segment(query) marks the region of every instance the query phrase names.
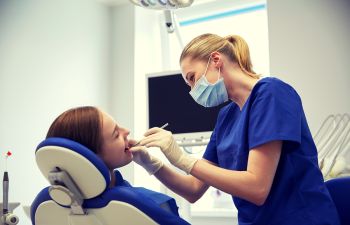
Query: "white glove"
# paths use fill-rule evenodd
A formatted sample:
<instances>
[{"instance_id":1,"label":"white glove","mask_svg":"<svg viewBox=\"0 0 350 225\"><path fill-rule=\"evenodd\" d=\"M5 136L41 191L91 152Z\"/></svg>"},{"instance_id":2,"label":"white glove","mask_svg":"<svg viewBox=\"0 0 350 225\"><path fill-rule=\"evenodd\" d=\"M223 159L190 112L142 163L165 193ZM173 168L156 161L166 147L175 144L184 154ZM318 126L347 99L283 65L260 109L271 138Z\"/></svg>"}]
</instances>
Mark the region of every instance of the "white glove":
<instances>
[{"instance_id":1,"label":"white glove","mask_svg":"<svg viewBox=\"0 0 350 225\"><path fill-rule=\"evenodd\" d=\"M136 147L132 147L130 150L133 154L133 161L145 168L147 172L151 175L155 174L159 169L163 167L164 163L162 161L148 153L145 146L134 146Z\"/></svg>"},{"instance_id":2,"label":"white glove","mask_svg":"<svg viewBox=\"0 0 350 225\"><path fill-rule=\"evenodd\" d=\"M329 171L329 176L333 178L337 177L340 174L345 170L347 165L346 164L346 160L343 156L339 156L339 157L335 159L335 162L330 172Z\"/></svg>"},{"instance_id":3,"label":"white glove","mask_svg":"<svg viewBox=\"0 0 350 225\"><path fill-rule=\"evenodd\" d=\"M140 145L148 147L159 147L170 162L170 163L189 174L194 166L198 159L192 157L186 154L180 149L172 135L172 133L163 129L155 127L156 128L152 128L145 133L145 138L141 140Z\"/></svg>"}]
</instances>

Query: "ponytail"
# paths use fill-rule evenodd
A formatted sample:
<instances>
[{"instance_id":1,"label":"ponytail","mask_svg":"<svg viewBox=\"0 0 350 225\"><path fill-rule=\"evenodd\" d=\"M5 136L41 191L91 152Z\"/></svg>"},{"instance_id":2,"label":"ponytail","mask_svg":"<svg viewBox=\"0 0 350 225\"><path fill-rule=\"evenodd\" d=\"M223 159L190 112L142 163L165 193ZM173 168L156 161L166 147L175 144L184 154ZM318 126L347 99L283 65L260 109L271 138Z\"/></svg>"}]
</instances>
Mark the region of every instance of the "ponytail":
<instances>
[{"instance_id":1,"label":"ponytail","mask_svg":"<svg viewBox=\"0 0 350 225\"><path fill-rule=\"evenodd\" d=\"M243 72L250 76L254 78L258 78L261 76L254 72L252 68L252 64L250 56L249 48L245 40L241 37L237 35L229 35L224 38L231 46L232 50L230 55L229 55L233 61L237 62Z\"/></svg>"},{"instance_id":2,"label":"ponytail","mask_svg":"<svg viewBox=\"0 0 350 225\"><path fill-rule=\"evenodd\" d=\"M254 78L259 78L260 76L253 71L250 56L249 49L247 44L244 39L237 35L230 35L224 38L220 36L213 34L202 34L194 39L186 45L181 54L180 59L180 64L185 57L191 57L192 60L201 60L206 63L212 52L217 51L228 56L231 61L237 63L242 71L248 75Z\"/></svg>"}]
</instances>

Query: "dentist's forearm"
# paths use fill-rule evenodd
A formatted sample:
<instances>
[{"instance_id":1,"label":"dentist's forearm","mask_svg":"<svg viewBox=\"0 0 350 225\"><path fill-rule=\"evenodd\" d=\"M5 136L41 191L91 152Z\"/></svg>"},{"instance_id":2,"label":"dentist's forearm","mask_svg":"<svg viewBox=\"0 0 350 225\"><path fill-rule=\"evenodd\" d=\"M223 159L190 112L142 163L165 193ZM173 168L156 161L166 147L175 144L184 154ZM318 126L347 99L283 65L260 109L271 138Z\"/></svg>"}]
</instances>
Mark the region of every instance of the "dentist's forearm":
<instances>
[{"instance_id":1,"label":"dentist's forearm","mask_svg":"<svg viewBox=\"0 0 350 225\"><path fill-rule=\"evenodd\" d=\"M263 205L270 191L280 158L281 152L282 141L271 141L250 150L248 158L247 168L246 171L238 171L221 168L213 165L204 160L198 160L192 169L191 174L211 186L237 197L239 197L258 205Z\"/></svg>"},{"instance_id":2,"label":"dentist's forearm","mask_svg":"<svg viewBox=\"0 0 350 225\"><path fill-rule=\"evenodd\" d=\"M177 194L183 197L188 201L192 203L193 203L199 199L205 192L208 188L209 186L205 184L201 181L194 177L190 175L187 175L181 174L173 169L166 165L164 165L159 171L154 174L164 185Z\"/></svg>"},{"instance_id":3,"label":"dentist's forearm","mask_svg":"<svg viewBox=\"0 0 350 225\"><path fill-rule=\"evenodd\" d=\"M259 185L257 185L257 179L255 175L247 171L239 171L227 170L210 164L200 159L195 165L191 172L191 174L202 180L210 185L231 195L239 197L256 204L260 206L260 200L264 194L264 189L261 189Z\"/></svg>"}]
</instances>

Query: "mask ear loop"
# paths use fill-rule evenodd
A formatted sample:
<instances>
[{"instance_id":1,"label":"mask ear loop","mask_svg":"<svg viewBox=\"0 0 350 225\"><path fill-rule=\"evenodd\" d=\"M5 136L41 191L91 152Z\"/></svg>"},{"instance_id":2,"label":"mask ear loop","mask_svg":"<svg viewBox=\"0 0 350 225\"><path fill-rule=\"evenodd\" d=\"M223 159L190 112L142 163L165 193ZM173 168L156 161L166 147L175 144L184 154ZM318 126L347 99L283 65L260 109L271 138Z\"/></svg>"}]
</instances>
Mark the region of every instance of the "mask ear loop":
<instances>
[{"instance_id":1,"label":"mask ear loop","mask_svg":"<svg viewBox=\"0 0 350 225\"><path fill-rule=\"evenodd\" d=\"M206 77L206 75L209 65L211 58L211 56L210 56L207 63L205 71L203 75L204 76Z\"/></svg>"},{"instance_id":2,"label":"mask ear loop","mask_svg":"<svg viewBox=\"0 0 350 225\"><path fill-rule=\"evenodd\" d=\"M217 80L221 79L220 78L221 72L221 69L220 71L221 67L219 67L218 79Z\"/></svg>"},{"instance_id":3,"label":"mask ear loop","mask_svg":"<svg viewBox=\"0 0 350 225\"><path fill-rule=\"evenodd\" d=\"M206 80L206 76L207 70L208 69L211 58L211 56L210 56L207 63L205 71L201 77L195 82L194 87L195 88L198 82L201 78L205 77Z\"/></svg>"}]
</instances>

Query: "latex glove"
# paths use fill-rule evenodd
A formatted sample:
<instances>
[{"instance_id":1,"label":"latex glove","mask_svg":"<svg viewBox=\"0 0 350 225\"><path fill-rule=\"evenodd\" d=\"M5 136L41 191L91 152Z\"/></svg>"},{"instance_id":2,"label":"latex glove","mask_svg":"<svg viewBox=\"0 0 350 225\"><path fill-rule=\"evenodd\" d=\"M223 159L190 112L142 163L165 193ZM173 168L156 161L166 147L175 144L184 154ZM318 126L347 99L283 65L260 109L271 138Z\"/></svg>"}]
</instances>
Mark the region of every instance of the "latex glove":
<instances>
[{"instance_id":1,"label":"latex glove","mask_svg":"<svg viewBox=\"0 0 350 225\"><path fill-rule=\"evenodd\" d=\"M325 157L323 161L321 172L322 172L324 178L328 176L331 168L332 162L330 157Z\"/></svg>"},{"instance_id":2,"label":"latex glove","mask_svg":"<svg viewBox=\"0 0 350 225\"><path fill-rule=\"evenodd\" d=\"M133 154L133 161L145 168L147 172L151 175L155 174L159 169L163 167L164 163L162 161L148 153L145 146L136 146L131 148L130 149L130 150Z\"/></svg>"},{"instance_id":3,"label":"latex glove","mask_svg":"<svg viewBox=\"0 0 350 225\"><path fill-rule=\"evenodd\" d=\"M336 177L343 172L346 168L346 161L344 157L340 156L337 158L336 158L335 162L329 174L330 177L334 178Z\"/></svg>"},{"instance_id":4,"label":"latex glove","mask_svg":"<svg viewBox=\"0 0 350 225\"><path fill-rule=\"evenodd\" d=\"M152 128L145 133L145 138L141 140L139 144L147 147L159 147L170 162L170 163L189 174L194 166L198 159L192 157L186 154L180 149L175 140L171 132L160 128L154 127L156 128Z\"/></svg>"}]
</instances>

